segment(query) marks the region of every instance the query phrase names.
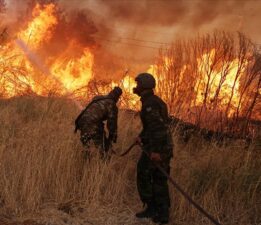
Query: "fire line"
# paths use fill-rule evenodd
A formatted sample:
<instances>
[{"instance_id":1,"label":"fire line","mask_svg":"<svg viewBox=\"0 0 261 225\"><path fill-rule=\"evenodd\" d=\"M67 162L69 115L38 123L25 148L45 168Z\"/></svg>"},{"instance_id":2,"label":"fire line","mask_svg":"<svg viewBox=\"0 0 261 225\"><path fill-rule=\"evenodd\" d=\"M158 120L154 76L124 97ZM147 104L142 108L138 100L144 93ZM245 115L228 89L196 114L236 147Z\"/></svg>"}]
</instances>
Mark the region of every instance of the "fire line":
<instances>
[{"instance_id":1,"label":"fire line","mask_svg":"<svg viewBox=\"0 0 261 225\"><path fill-rule=\"evenodd\" d=\"M68 95L74 96L74 93L64 86L62 82L53 74L51 73L49 69L45 64L40 58L40 57L36 55L36 53L31 50L30 49L23 40L19 39L18 38L15 42L18 46L24 53L30 62L38 68L44 74L51 77L60 85L61 85ZM82 104L74 98L72 98L73 101L80 110L84 109L83 108Z\"/></svg>"}]
</instances>

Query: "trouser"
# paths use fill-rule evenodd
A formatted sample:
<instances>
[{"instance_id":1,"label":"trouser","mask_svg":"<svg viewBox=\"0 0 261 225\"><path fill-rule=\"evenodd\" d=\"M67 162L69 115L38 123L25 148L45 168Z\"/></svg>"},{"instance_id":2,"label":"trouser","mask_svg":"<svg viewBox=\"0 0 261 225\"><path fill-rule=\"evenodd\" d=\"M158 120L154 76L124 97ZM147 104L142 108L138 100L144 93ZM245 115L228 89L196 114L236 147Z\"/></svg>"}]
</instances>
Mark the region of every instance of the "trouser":
<instances>
[{"instance_id":1,"label":"trouser","mask_svg":"<svg viewBox=\"0 0 261 225\"><path fill-rule=\"evenodd\" d=\"M170 201L168 183L167 177L159 170L157 169L153 163L144 152L142 154L138 162L137 169L137 186L140 198L143 203L146 204L153 202L154 203L158 206L164 205L170 207ZM170 158L167 158L162 160L159 165L169 174L170 172Z\"/></svg>"},{"instance_id":2,"label":"trouser","mask_svg":"<svg viewBox=\"0 0 261 225\"><path fill-rule=\"evenodd\" d=\"M106 136L106 133L102 126L94 132L91 133L87 132L81 132L81 141L83 145L86 149L84 152L85 158L88 158L89 152L88 150L92 142L94 144L97 149L99 149L100 154L101 158L105 159L109 159L110 157L108 153L108 152L110 148L110 143Z\"/></svg>"},{"instance_id":3,"label":"trouser","mask_svg":"<svg viewBox=\"0 0 261 225\"><path fill-rule=\"evenodd\" d=\"M103 133L99 132L94 132L96 133L82 133L81 136L80 141L81 139L82 144L86 147L90 147L90 144L93 142L96 147L103 148Z\"/></svg>"},{"instance_id":4,"label":"trouser","mask_svg":"<svg viewBox=\"0 0 261 225\"><path fill-rule=\"evenodd\" d=\"M84 154L84 158L88 158L89 152L88 150L92 143L93 143L96 148L99 149L101 156L104 157L105 151L105 142L104 137L105 139L104 132L97 132L91 133L83 132L81 133L81 137L80 139L85 149Z\"/></svg>"}]
</instances>

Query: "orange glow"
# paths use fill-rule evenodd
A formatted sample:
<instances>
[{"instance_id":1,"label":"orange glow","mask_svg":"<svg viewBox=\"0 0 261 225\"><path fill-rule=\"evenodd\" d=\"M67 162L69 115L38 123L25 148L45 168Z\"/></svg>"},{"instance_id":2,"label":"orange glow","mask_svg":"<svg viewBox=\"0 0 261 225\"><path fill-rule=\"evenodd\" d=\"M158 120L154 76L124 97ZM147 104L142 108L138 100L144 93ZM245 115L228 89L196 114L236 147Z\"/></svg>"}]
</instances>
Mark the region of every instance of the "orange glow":
<instances>
[{"instance_id":1,"label":"orange glow","mask_svg":"<svg viewBox=\"0 0 261 225\"><path fill-rule=\"evenodd\" d=\"M136 82L133 77L129 76L131 75L125 75L121 80L117 82L113 81L111 84L111 87L120 86L123 90L123 99L126 99L127 103L123 104L122 107L127 107L131 109L137 109L137 108L139 105L140 98L137 95L133 94L133 88L136 87Z\"/></svg>"},{"instance_id":2,"label":"orange glow","mask_svg":"<svg viewBox=\"0 0 261 225\"><path fill-rule=\"evenodd\" d=\"M239 70L240 63L237 58L231 61L226 61L223 67L227 70L222 72L222 67L217 64L212 68L216 52L213 48L210 52L208 52L197 58L197 68L194 68L194 74L197 73L194 89L195 99L189 107L197 107L205 105L210 109L215 98L217 103L216 107L220 110L226 110L226 106L230 104L228 111L228 116L232 116L239 104L240 98L240 80L244 74L248 63L247 61L243 62ZM167 102L171 99L171 95L175 95L178 102L178 98L182 98L183 92L178 93L180 88L182 91L189 90L190 82L188 79L191 72L191 65L183 65L180 69L178 74L171 73L171 75L167 72L172 65L171 59L164 57L160 65L151 65L147 72L153 74L158 84L156 90ZM165 83L173 82L174 76L179 87L175 89L175 93L171 88L164 88ZM160 87L163 83L163 87Z\"/></svg>"},{"instance_id":3,"label":"orange glow","mask_svg":"<svg viewBox=\"0 0 261 225\"><path fill-rule=\"evenodd\" d=\"M18 95L29 93L31 92L40 95L46 96L50 92L62 95L73 92L81 87L86 86L92 77L93 55L88 48L81 49L82 55L75 57L70 56L73 48L76 47L73 41L70 42L73 44L68 47L61 56L54 60L50 58L42 62L47 65L50 60L49 68L52 74L59 82L57 83L53 78L41 73L38 69L33 67L20 48L12 42L8 43L5 47L0 47L0 66L4 71L3 76L0 80L2 96L8 98ZM33 18L28 23L25 29L18 32L17 37L27 44L30 49L36 51L45 43L49 41L52 36L54 28L57 24L56 11L56 6L52 4L41 6L37 4L34 9L32 14Z\"/></svg>"},{"instance_id":4,"label":"orange glow","mask_svg":"<svg viewBox=\"0 0 261 225\"><path fill-rule=\"evenodd\" d=\"M21 39L31 47L31 48L36 49L44 42L48 42L49 41L52 35L52 31L56 24L57 26L57 20L55 16L55 6L54 4L50 4L46 5L42 8L39 4L37 4L34 9L32 13L32 14L34 18L33 19L28 25L26 29L18 33L17 38Z\"/></svg>"},{"instance_id":5,"label":"orange glow","mask_svg":"<svg viewBox=\"0 0 261 225\"><path fill-rule=\"evenodd\" d=\"M56 61L52 66L51 69L52 73L56 76L67 90L73 91L82 87L87 86L88 82L91 80L92 76L93 56L89 50L87 49L86 48L80 58L66 60L66 59L62 60L61 58Z\"/></svg>"},{"instance_id":6,"label":"orange glow","mask_svg":"<svg viewBox=\"0 0 261 225\"><path fill-rule=\"evenodd\" d=\"M244 71L242 69L238 75L239 59L234 59L233 61L227 62L227 66L228 70L226 74L222 74L222 71L214 69L207 75L207 71L211 70L211 66L214 60L215 55L215 51L213 48L209 53L205 54L197 60L198 62L198 71L202 72L200 80L199 78L195 87L195 92L197 91L196 101L196 105L200 105L205 104L210 104L217 94L218 94L219 103L221 107L229 103L229 100L232 107L230 110L230 115L235 111L232 109L238 107L240 97L239 86L240 88L239 79ZM243 68L245 68L248 62L244 62ZM207 93L207 98L205 98L204 93ZM208 63L205 62L208 61ZM196 89L197 87L198 91Z\"/></svg>"},{"instance_id":7,"label":"orange glow","mask_svg":"<svg viewBox=\"0 0 261 225\"><path fill-rule=\"evenodd\" d=\"M90 98L96 94L107 94L115 85L120 86L123 90L123 95L121 99L120 106L125 108L138 109L140 102L140 98L131 92L136 85L133 75L127 74L119 80L96 80L93 73L94 65L94 54L92 48L84 47L73 38L70 33L66 33L67 46L62 45L63 51L54 49L54 56L48 54L48 46L56 47L56 43L51 43L52 40L59 40L56 28L60 31L59 22L59 17L56 4L38 5L37 3L32 13L32 17L24 28L18 31L14 36L18 39L23 41L36 55L45 56L42 63L48 68L51 74L46 74L29 61L22 50L12 41L0 47L0 93L0 97L5 98L22 95L33 94L44 96L51 94L62 96L73 93L78 98ZM207 115L216 112L227 117L232 117L241 110L245 110L250 103L247 96L254 95L255 91L254 84L258 81L253 81L251 89L242 88L242 84L246 76L246 68L252 63L247 56L244 62L240 61L235 54L231 54L231 58L227 59L221 54L220 61L216 62L216 57L221 50L215 49L198 51L189 59L178 61L173 52L169 55L160 55L158 64L151 65L146 71L154 75L157 84L155 92L159 95L166 101L170 109L170 112L185 120L195 122L197 118L195 115ZM246 92L242 95L242 90ZM194 115L194 120L190 118ZM57 49L60 47L58 42ZM71 29L78 29L74 27Z\"/></svg>"}]
</instances>

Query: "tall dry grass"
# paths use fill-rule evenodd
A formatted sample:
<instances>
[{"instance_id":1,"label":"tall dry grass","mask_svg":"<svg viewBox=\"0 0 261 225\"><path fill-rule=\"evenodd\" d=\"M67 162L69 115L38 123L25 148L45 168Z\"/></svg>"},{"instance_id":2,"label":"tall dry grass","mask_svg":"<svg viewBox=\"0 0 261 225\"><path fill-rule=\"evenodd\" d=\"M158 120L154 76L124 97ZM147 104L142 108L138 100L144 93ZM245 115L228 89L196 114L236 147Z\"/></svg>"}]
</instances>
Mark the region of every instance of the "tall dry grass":
<instances>
[{"instance_id":1,"label":"tall dry grass","mask_svg":"<svg viewBox=\"0 0 261 225\"><path fill-rule=\"evenodd\" d=\"M57 224L136 225L153 224L148 220L136 220L133 213L142 208L136 189L136 165L139 155L139 149L137 148L123 159L113 155L110 161L103 162L93 148L91 160L84 160L81 146L78 135L73 134L73 120L79 112L69 100L63 99L32 97L23 97L0 101L0 200L0 219L20 221L30 218L40 223ZM252 146L248 149L244 149L239 141L232 142L228 147L218 147L213 143L207 143L195 136L186 145L174 135L175 146L171 174L176 181L197 201L224 224L230 225L235 224L240 225L261 224L261 185L260 151ZM171 187L172 206L171 211L171 224L205 225L211 223L203 217L178 193ZM113 148L119 152L123 151L133 140L140 130L138 115L125 111L119 114L119 141Z\"/></svg>"}]
</instances>

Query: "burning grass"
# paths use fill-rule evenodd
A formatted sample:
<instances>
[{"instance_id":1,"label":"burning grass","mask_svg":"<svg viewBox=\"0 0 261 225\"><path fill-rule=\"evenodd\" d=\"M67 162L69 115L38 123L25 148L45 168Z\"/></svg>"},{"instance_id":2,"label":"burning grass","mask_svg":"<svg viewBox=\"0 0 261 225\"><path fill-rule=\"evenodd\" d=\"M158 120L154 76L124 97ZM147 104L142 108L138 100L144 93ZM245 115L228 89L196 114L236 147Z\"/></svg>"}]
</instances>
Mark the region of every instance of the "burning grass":
<instances>
[{"instance_id":1,"label":"burning grass","mask_svg":"<svg viewBox=\"0 0 261 225\"><path fill-rule=\"evenodd\" d=\"M78 135L73 135L73 120L79 112L70 100L53 98L33 97L20 97L7 100L1 100L0 105L1 136L0 149L0 190L1 204L0 208L1 218L7 221L22 221L30 219L39 223L58 224L73 224L128 225L153 224L148 220L139 221L134 218L134 213L142 207L137 194L135 183L135 171L139 153L138 147L127 156L123 158L113 156L109 162L103 162L93 149L91 161L84 161L82 154L82 147L78 139ZM260 152L253 150L253 145L245 150L238 141L231 142L228 147L218 147L214 144L205 142L196 137L190 139L185 145L178 136L174 136L175 146L171 174L188 193L224 224L256 225L261 223L260 212L261 187ZM189 225L210 224L171 187L172 206L171 211L171 224ZM114 147L116 151L121 152L131 143L140 130L140 123L137 115L128 111L121 111L119 118L119 141Z\"/></svg>"},{"instance_id":2,"label":"burning grass","mask_svg":"<svg viewBox=\"0 0 261 225\"><path fill-rule=\"evenodd\" d=\"M157 75L158 86L157 90L163 98L168 103L171 113L175 116L183 120L188 121L203 127L220 131L239 132L247 134L251 132L248 126L251 119L255 119L260 120L261 61L261 56L256 47L246 36L240 33L236 35L223 32L215 32L212 34L199 36L189 41L183 40L175 41L171 47L166 49L161 50L156 64L149 69ZM245 118L245 123L238 127L238 122L240 118Z\"/></svg>"},{"instance_id":3,"label":"burning grass","mask_svg":"<svg viewBox=\"0 0 261 225\"><path fill-rule=\"evenodd\" d=\"M234 34L223 32L215 32L210 35L202 35L190 40L174 40L173 44L161 49L154 64L147 70L153 73L157 81L156 91L168 104L171 113L180 119L208 128L218 131L238 132L246 134L252 133L248 123L252 119L260 120L261 62L261 56L256 45L243 34ZM135 84L134 77L138 71L133 71L132 67L120 76L114 76L119 66L111 66L106 69L102 69L102 59L96 55L100 43L96 43L93 36L97 31L91 21L87 20L86 15L80 13L74 16L66 15L55 2L48 4L39 4L32 5L32 14L23 20L24 25L19 27L11 36L5 28L0 35L0 96L7 98L32 93L42 96L47 96L54 93L58 96L63 96L72 93L79 98L86 99L95 93L104 93L113 86L120 85L124 90L124 97L121 106L127 108L137 109L139 100L136 96L132 95L132 89ZM240 118L245 118L245 123L238 128L237 123ZM17 43L22 43L27 47L22 50ZM118 60L118 64L126 64ZM35 57L28 57L31 53Z\"/></svg>"}]
</instances>

